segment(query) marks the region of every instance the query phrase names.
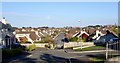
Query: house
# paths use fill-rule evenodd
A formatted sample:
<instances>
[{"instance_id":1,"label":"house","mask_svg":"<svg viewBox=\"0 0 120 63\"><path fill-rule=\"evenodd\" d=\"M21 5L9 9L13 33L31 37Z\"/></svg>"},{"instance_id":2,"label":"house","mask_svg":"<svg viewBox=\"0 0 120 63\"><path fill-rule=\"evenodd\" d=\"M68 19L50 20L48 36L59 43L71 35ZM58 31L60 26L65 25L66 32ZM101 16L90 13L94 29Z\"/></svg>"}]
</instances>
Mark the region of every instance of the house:
<instances>
[{"instance_id":1,"label":"house","mask_svg":"<svg viewBox=\"0 0 120 63\"><path fill-rule=\"evenodd\" d=\"M3 48L11 48L12 46L10 45L14 45L16 43L16 39L13 33L12 34L13 31L11 25L7 23L6 19L4 17L1 22L0 20L0 24L3 26L0 28L0 47ZM9 28L8 29L8 27L9 27Z\"/></svg>"},{"instance_id":2,"label":"house","mask_svg":"<svg viewBox=\"0 0 120 63\"><path fill-rule=\"evenodd\" d=\"M86 29L81 30L80 34L76 37L81 37L82 39L85 38L87 39L89 35L85 30Z\"/></svg>"},{"instance_id":3,"label":"house","mask_svg":"<svg viewBox=\"0 0 120 63\"><path fill-rule=\"evenodd\" d=\"M68 38L75 37L76 37L76 36L80 31L80 29L73 28L69 28L71 29L68 29L68 35L67 33Z\"/></svg>"},{"instance_id":4,"label":"house","mask_svg":"<svg viewBox=\"0 0 120 63\"><path fill-rule=\"evenodd\" d=\"M15 34L17 39L18 39L19 42L26 42L24 41L28 42L32 42L33 43L35 41L40 41L41 39L39 35L38 34L37 36L38 32L34 32L33 31L29 32L16 32L16 34Z\"/></svg>"},{"instance_id":5,"label":"house","mask_svg":"<svg viewBox=\"0 0 120 63\"><path fill-rule=\"evenodd\" d=\"M26 41L26 42L29 41L29 42L34 42L34 41L37 41L37 42L43 40L44 38L46 38L46 37L51 37L52 38L54 38L57 35L57 31L55 29L49 28L46 29L46 28L19 28L15 30L14 34L15 34L19 42L23 42ZM21 37L21 38L20 37ZM21 39L21 40L20 40Z\"/></svg>"},{"instance_id":6,"label":"house","mask_svg":"<svg viewBox=\"0 0 120 63\"><path fill-rule=\"evenodd\" d=\"M0 43L1 41L1 47L3 48L8 47L11 42L10 38L12 37L8 36L9 34L6 33L9 32L5 30L7 29L1 29L0 32L1 37L0 37L1 39Z\"/></svg>"},{"instance_id":7,"label":"house","mask_svg":"<svg viewBox=\"0 0 120 63\"><path fill-rule=\"evenodd\" d=\"M92 38L92 39L96 39L100 36L106 35L102 33L101 30L97 30L96 29L95 34Z\"/></svg>"},{"instance_id":8,"label":"house","mask_svg":"<svg viewBox=\"0 0 120 63\"><path fill-rule=\"evenodd\" d=\"M118 36L117 36L110 31L111 30L106 30L106 34L102 36L99 36L99 37L94 40L96 41L94 41L96 45L105 45L108 41L109 43L111 39L118 38Z\"/></svg>"},{"instance_id":9,"label":"house","mask_svg":"<svg viewBox=\"0 0 120 63\"><path fill-rule=\"evenodd\" d=\"M88 41L92 41L96 40L99 36L102 36L106 34L106 29L102 28L91 28L87 29L87 30L89 34Z\"/></svg>"},{"instance_id":10,"label":"house","mask_svg":"<svg viewBox=\"0 0 120 63\"><path fill-rule=\"evenodd\" d=\"M101 36L96 39L98 43L99 42L109 42L111 40L109 39L117 38L119 38L110 31L108 30L106 31L107 33L105 35Z\"/></svg>"},{"instance_id":11,"label":"house","mask_svg":"<svg viewBox=\"0 0 120 63\"><path fill-rule=\"evenodd\" d=\"M86 41L88 40L89 35L86 31L85 29L81 30L80 32L76 32L73 36L73 37L77 37L82 39Z\"/></svg>"}]
</instances>

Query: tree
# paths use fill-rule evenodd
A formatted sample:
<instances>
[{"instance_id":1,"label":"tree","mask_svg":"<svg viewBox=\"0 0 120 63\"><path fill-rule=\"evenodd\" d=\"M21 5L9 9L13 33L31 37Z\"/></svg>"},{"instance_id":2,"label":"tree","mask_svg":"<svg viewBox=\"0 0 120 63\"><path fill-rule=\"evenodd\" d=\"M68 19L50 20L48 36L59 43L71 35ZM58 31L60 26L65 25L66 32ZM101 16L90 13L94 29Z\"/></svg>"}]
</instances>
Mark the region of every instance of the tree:
<instances>
[{"instance_id":1,"label":"tree","mask_svg":"<svg viewBox=\"0 0 120 63\"><path fill-rule=\"evenodd\" d=\"M95 27L101 27L101 25L95 25Z\"/></svg>"}]
</instances>

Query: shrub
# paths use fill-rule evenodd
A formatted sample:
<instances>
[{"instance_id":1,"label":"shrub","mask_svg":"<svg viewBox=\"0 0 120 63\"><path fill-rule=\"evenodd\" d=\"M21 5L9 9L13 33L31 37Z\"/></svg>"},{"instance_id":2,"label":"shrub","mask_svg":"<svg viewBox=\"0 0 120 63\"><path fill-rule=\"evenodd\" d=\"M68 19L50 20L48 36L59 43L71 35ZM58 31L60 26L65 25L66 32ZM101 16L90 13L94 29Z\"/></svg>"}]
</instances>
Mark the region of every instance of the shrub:
<instances>
[{"instance_id":1,"label":"shrub","mask_svg":"<svg viewBox=\"0 0 120 63\"><path fill-rule=\"evenodd\" d=\"M68 40L72 42L79 40L78 39L77 37L73 37Z\"/></svg>"},{"instance_id":2,"label":"shrub","mask_svg":"<svg viewBox=\"0 0 120 63\"><path fill-rule=\"evenodd\" d=\"M81 39L83 38L73 37L68 40L71 42L86 42L88 40L85 38Z\"/></svg>"},{"instance_id":3,"label":"shrub","mask_svg":"<svg viewBox=\"0 0 120 63\"><path fill-rule=\"evenodd\" d=\"M88 40L85 38L82 39L84 43L85 42Z\"/></svg>"},{"instance_id":4,"label":"shrub","mask_svg":"<svg viewBox=\"0 0 120 63\"><path fill-rule=\"evenodd\" d=\"M49 44L51 50L52 49L54 48L53 44Z\"/></svg>"},{"instance_id":5,"label":"shrub","mask_svg":"<svg viewBox=\"0 0 120 63\"><path fill-rule=\"evenodd\" d=\"M27 49L28 51L32 51L36 49L36 45L34 44L30 45L29 46Z\"/></svg>"}]
</instances>

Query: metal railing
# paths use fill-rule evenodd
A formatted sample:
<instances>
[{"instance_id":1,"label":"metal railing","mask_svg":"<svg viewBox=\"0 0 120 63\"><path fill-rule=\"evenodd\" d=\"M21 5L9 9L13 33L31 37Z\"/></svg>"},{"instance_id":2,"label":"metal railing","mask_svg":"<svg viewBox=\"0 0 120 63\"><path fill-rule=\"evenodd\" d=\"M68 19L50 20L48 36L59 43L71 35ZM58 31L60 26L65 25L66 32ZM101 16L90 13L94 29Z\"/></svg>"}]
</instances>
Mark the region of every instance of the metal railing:
<instances>
[{"instance_id":1,"label":"metal railing","mask_svg":"<svg viewBox=\"0 0 120 63\"><path fill-rule=\"evenodd\" d=\"M120 41L117 41L113 42L108 42L106 45L106 59L112 58L112 57L120 55Z\"/></svg>"}]
</instances>

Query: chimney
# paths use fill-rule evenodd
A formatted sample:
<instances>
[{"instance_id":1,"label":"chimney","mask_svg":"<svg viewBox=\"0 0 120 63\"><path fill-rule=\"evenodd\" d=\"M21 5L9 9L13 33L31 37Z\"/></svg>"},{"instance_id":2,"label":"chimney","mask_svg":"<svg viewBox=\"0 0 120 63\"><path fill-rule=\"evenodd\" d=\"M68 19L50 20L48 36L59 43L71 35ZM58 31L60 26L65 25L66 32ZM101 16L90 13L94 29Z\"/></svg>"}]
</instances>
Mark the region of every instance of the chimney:
<instances>
[{"instance_id":1,"label":"chimney","mask_svg":"<svg viewBox=\"0 0 120 63\"><path fill-rule=\"evenodd\" d=\"M1 22L6 25L7 23L7 21L4 16Z\"/></svg>"}]
</instances>

